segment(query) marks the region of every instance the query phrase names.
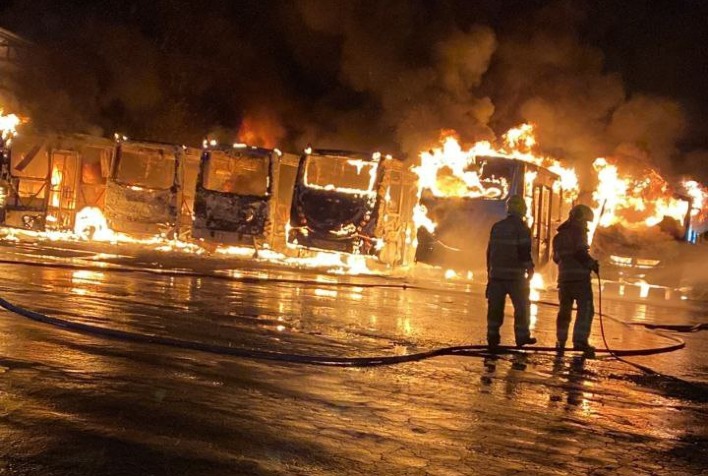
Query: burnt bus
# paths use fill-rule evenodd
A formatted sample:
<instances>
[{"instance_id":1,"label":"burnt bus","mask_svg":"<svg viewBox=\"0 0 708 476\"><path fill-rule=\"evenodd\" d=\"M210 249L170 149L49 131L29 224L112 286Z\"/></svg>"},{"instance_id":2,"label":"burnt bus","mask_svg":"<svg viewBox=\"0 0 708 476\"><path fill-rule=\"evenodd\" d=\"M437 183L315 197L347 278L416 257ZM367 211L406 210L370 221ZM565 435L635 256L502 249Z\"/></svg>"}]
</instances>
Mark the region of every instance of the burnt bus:
<instances>
[{"instance_id":1,"label":"burnt bus","mask_svg":"<svg viewBox=\"0 0 708 476\"><path fill-rule=\"evenodd\" d=\"M416 199L416 185L415 176L403 166L402 162L376 153L372 155L338 150L312 150L308 148L300 159L292 197L289 226L287 238L289 244L301 248L373 256L390 265L407 264L412 261L412 214Z\"/></svg>"},{"instance_id":2,"label":"burnt bus","mask_svg":"<svg viewBox=\"0 0 708 476\"><path fill-rule=\"evenodd\" d=\"M85 135L24 134L15 137L10 144L0 144L0 155L2 162L0 169L0 199L2 225L39 231L50 230L73 230L76 213L85 207L103 208L107 178L113 153L113 140Z\"/></svg>"},{"instance_id":3,"label":"burnt bus","mask_svg":"<svg viewBox=\"0 0 708 476\"><path fill-rule=\"evenodd\" d=\"M115 148L115 155L107 182L105 200L105 214L109 227L115 231L136 235L159 235L174 236L179 232L181 221L187 219L189 214L189 192L184 193L185 170L191 163L193 171L198 161L199 152L195 149L177 145L153 142L117 141Z\"/></svg>"},{"instance_id":4,"label":"burnt bus","mask_svg":"<svg viewBox=\"0 0 708 476\"><path fill-rule=\"evenodd\" d=\"M273 247L273 228L276 218L280 163L282 153L278 150L236 144L232 147L205 147L202 153L196 187L192 233L192 237L221 244L262 246Z\"/></svg>"},{"instance_id":5,"label":"burnt bus","mask_svg":"<svg viewBox=\"0 0 708 476\"><path fill-rule=\"evenodd\" d=\"M201 160L201 152L199 149L190 147L183 147L180 163L179 177L179 194L178 199L180 203L177 227L177 231L180 237L184 239L190 239L192 231L192 225L194 218L196 192Z\"/></svg>"},{"instance_id":6,"label":"burnt bus","mask_svg":"<svg viewBox=\"0 0 708 476\"><path fill-rule=\"evenodd\" d=\"M497 156L478 157L469 170L477 173L484 191L473 197L436 197L428 188L422 191L419 203L427 209L427 216L438 225L432 232L422 226L417 233L418 244L416 255L416 261L459 271L480 271L486 269L486 249L492 224L506 217L506 203L511 195L522 195L530 205L527 217L532 233L532 255L537 267L541 267L551 259L551 241L556 229L565 218L572 203L568 193L561 188L560 177L546 168L516 159Z\"/></svg>"}]
</instances>

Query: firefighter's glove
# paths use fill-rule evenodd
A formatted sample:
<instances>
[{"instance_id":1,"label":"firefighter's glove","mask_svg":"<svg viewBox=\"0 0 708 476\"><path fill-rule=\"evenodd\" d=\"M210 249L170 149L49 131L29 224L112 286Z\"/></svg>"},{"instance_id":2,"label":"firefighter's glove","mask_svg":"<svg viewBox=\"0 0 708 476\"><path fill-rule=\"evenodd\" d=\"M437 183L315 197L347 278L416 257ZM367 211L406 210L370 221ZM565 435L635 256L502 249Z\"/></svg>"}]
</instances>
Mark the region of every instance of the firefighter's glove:
<instances>
[{"instance_id":1,"label":"firefighter's glove","mask_svg":"<svg viewBox=\"0 0 708 476\"><path fill-rule=\"evenodd\" d=\"M528 268L526 272L526 276L529 281L532 279L535 273L535 271L533 267L532 268Z\"/></svg>"},{"instance_id":2,"label":"firefighter's glove","mask_svg":"<svg viewBox=\"0 0 708 476\"><path fill-rule=\"evenodd\" d=\"M591 265L591 271L595 272L595 273L599 274L600 266L599 261L595 259Z\"/></svg>"}]
</instances>

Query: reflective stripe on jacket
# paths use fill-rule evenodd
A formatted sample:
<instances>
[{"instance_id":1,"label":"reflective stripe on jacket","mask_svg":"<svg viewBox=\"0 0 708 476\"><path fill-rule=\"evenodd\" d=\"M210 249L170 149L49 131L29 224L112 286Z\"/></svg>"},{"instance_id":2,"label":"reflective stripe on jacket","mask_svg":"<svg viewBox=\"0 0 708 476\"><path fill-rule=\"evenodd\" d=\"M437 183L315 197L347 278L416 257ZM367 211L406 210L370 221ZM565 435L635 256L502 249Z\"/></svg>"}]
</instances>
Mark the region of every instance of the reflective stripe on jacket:
<instances>
[{"instance_id":1,"label":"reflective stripe on jacket","mask_svg":"<svg viewBox=\"0 0 708 476\"><path fill-rule=\"evenodd\" d=\"M568 220L560 225L557 233L553 240L553 261L559 265L558 282L565 282L589 280L594 262L594 260L590 255L587 234L587 226L584 221Z\"/></svg>"},{"instance_id":2,"label":"reflective stripe on jacket","mask_svg":"<svg viewBox=\"0 0 708 476\"><path fill-rule=\"evenodd\" d=\"M491 231L487 252L487 268L489 279L515 280L525 278L527 270L533 269L533 263L531 255L531 231L521 218L515 215L509 215L508 217L494 224Z\"/></svg>"}]
</instances>

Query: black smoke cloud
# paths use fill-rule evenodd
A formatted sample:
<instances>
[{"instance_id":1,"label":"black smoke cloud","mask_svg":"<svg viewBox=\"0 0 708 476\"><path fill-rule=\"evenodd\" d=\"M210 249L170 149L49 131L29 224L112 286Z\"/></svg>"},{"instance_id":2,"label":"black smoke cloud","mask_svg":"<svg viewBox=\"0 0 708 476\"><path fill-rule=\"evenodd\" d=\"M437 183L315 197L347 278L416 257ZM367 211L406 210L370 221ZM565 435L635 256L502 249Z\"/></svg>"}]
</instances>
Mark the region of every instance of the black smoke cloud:
<instances>
[{"instance_id":1,"label":"black smoke cloud","mask_svg":"<svg viewBox=\"0 0 708 476\"><path fill-rule=\"evenodd\" d=\"M348 2L342 8L322 16L322 1L299 2L298 9L308 27L340 44L338 81L364 97L368 115L346 114L337 118L338 129L361 131L362 137L373 137L383 142L394 140L396 145L405 152L414 154L438 136L441 129L452 128L467 137L492 136L487 126L494 109L489 98L477 96L474 91L480 84L496 46L495 33L487 26L473 24L464 29L450 23L438 25L421 4L402 2ZM323 136L325 142L337 140L336 131L333 137Z\"/></svg>"},{"instance_id":2,"label":"black smoke cloud","mask_svg":"<svg viewBox=\"0 0 708 476\"><path fill-rule=\"evenodd\" d=\"M0 11L0 24L31 39L37 46L27 60L18 100L38 127L107 133L119 130L133 137L198 144L207 133L216 130L236 135L244 120L277 124L275 135L286 149L299 149L309 142L317 146L365 150L381 149L410 157L435 143L441 129L455 129L465 141L488 139L523 121L535 122L544 152L570 160L582 171L598 156L615 155L678 170L705 173L705 152L685 146L688 142L702 145L692 125L701 113L672 98L653 82L642 92L635 77L630 90L622 74L621 52L609 49L614 71L608 68L607 55L598 46L608 47L624 24L605 12L608 7L585 1L433 2L393 0L299 1L192 2L171 0L142 1L56 2L48 0L14 1ZM649 8L638 4L621 8L645 12ZM660 58L654 58L657 71L663 67Z\"/></svg>"}]
</instances>

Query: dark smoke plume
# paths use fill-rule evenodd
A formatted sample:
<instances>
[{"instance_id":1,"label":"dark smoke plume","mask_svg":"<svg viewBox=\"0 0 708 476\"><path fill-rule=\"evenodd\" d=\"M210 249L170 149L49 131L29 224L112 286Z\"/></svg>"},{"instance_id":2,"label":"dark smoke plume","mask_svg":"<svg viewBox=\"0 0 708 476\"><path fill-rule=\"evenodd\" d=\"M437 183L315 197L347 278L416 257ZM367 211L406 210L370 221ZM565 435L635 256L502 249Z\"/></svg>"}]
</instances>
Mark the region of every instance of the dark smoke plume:
<instances>
[{"instance_id":1,"label":"dark smoke plume","mask_svg":"<svg viewBox=\"0 0 708 476\"><path fill-rule=\"evenodd\" d=\"M497 2L372 0L333 2L311 0L238 2L159 0L153 2L108 0L90 3L16 0L0 11L0 24L28 37L38 45L26 62L23 80L17 95L24 110L40 128L111 133L118 130L132 137L197 144L211 131L249 138L262 145L278 142L283 149L298 149L311 142L314 146L366 150L380 149L413 159L437 141L441 129L455 129L466 142L491 138L526 120L536 123L540 143L546 153L573 162L586 178L592 161L597 156L618 156L659 166L664 173L672 170L705 172L705 151L682 148L692 122L681 102L626 86L620 73L608 69L606 55L596 45L603 44L602 32L615 32L618 20L583 0ZM646 7L625 7L643 13Z\"/></svg>"}]
</instances>

